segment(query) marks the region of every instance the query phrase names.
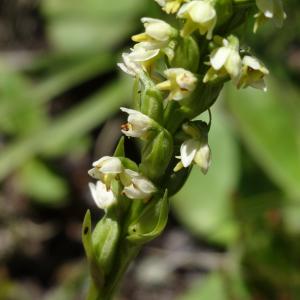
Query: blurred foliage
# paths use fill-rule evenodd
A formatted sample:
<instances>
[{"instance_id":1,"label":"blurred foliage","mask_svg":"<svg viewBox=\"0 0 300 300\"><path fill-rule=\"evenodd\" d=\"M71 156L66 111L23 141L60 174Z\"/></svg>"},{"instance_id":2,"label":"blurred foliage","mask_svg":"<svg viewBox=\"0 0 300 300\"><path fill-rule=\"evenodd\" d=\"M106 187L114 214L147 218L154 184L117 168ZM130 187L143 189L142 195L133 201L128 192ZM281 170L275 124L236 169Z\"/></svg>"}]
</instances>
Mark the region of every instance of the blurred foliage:
<instances>
[{"instance_id":1,"label":"blurred foliage","mask_svg":"<svg viewBox=\"0 0 300 300\"><path fill-rule=\"evenodd\" d=\"M281 300L298 299L300 294L300 268L299 261L300 241L300 49L300 4L298 0L287 0L285 4L288 17L282 30L266 24L250 42L255 53L265 61L273 76L268 82L269 92L264 93L249 89L237 92L232 86L227 86L215 110L210 139L213 156L212 166L206 178L195 168L185 187L172 201L174 216L196 238L227 250L225 262L203 279L195 280L188 291L178 298L184 300L202 299ZM96 141L102 147L115 141L104 142L95 137L106 120L117 114L119 107L130 100L130 82L117 75L115 64L123 50L128 47L129 35L138 31L139 19L143 15L159 16L159 10L151 0L86 0L41 0L38 8L44 33L35 50L25 49L28 56L24 62L17 60L18 52L12 51L12 58L7 60L7 53L0 52L0 134L1 228L7 223L7 218L22 219L26 213L17 209L11 216L11 209L6 205L14 204L16 194L24 201L35 203L46 209L56 207L66 207L76 192L67 176L60 167L63 161L81 161L88 157L88 163L79 166L85 174L91 160L91 150ZM80 299L84 268L78 267L70 273L60 287L52 290L42 299ZM0 299L33 299L31 294L18 283L12 282L1 274ZM83 179L75 172L73 181L86 187L87 178ZM3 234L0 240L5 241Z\"/></svg>"}]
</instances>

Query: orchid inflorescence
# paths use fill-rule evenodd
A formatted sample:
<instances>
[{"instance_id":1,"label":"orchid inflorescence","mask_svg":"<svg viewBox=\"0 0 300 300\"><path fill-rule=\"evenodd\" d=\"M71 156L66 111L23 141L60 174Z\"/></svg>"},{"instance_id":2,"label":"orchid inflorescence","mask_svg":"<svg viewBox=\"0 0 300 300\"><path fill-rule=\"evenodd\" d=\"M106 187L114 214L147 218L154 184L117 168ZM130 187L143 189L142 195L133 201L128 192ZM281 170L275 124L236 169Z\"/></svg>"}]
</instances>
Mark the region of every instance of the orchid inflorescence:
<instances>
[{"instance_id":1,"label":"orchid inflorescence","mask_svg":"<svg viewBox=\"0 0 300 300\"><path fill-rule=\"evenodd\" d=\"M197 165L204 174L208 172L211 162L211 151L208 141L211 119L210 107L214 104L226 82L230 81L238 88L252 87L266 91L265 77L269 72L262 62L251 54L249 48L241 44L236 33L238 28L250 19L254 18L254 32L266 21L272 21L280 27L286 16L280 0L154 0L162 7L163 11L174 16L172 25L163 20L146 17L141 19L145 31L132 37L135 44L130 51L122 54L123 62L118 64L121 70L134 78L133 109L121 107L121 111L128 115L127 122L121 126L121 131L126 137L139 139L141 147L141 161L133 161L125 156L124 138L121 139L113 156L105 156L94 162L89 174L96 180L96 184L90 182L90 188L95 204L106 213L91 233L90 213L86 215L83 228L83 241L90 266L92 281L88 299L110 299L123 273L142 245L159 235L166 225L169 208L167 199L181 189L188 177L193 166ZM194 119L206 111L209 113L209 123Z\"/></svg>"}]
</instances>

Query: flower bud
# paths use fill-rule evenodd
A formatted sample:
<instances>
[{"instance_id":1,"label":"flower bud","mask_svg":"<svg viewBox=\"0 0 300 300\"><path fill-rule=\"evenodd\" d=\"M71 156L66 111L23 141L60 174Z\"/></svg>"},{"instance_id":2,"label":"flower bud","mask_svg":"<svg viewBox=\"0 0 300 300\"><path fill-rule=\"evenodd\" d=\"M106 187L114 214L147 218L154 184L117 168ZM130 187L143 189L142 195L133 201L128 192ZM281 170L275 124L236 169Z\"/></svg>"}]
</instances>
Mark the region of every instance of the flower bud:
<instances>
[{"instance_id":1,"label":"flower bud","mask_svg":"<svg viewBox=\"0 0 300 300\"><path fill-rule=\"evenodd\" d=\"M244 56L242 62L242 67L241 76L237 84L238 89L239 88L245 88L249 86L266 91L267 91L267 88L265 84L264 77L264 76L269 74L269 73L268 69L264 66L264 64L254 57L248 56Z\"/></svg>"},{"instance_id":2,"label":"flower bud","mask_svg":"<svg viewBox=\"0 0 300 300\"><path fill-rule=\"evenodd\" d=\"M199 48L195 40L190 36L184 38L178 39L174 52L174 56L173 57L169 62L171 67L174 68L179 68L179 67L183 68L192 72L196 72L198 69L199 64L200 56Z\"/></svg>"},{"instance_id":3,"label":"flower bud","mask_svg":"<svg viewBox=\"0 0 300 300\"><path fill-rule=\"evenodd\" d=\"M163 197L159 196L159 198L153 199L153 201L149 202L143 210L139 215L136 220L132 221L128 228L128 234L127 239L131 242L135 244L143 244L152 240L161 234L165 227L167 223L169 210L169 203L168 199L167 190L166 190Z\"/></svg>"},{"instance_id":4,"label":"flower bud","mask_svg":"<svg viewBox=\"0 0 300 300\"><path fill-rule=\"evenodd\" d=\"M217 22L217 16L216 11L211 1L207 0L197 0L195 1L191 1L183 5L178 12L177 16L186 20L185 24L181 32L182 37L185 37L198 30L202 36L206 34L207 39L211 39L214 28Z\"/></svg>"},{"instance_id":5,"label":"flower bud","mask_svg":"<svg viewBox=\"0 0 300 300\"><path fill-rule=\"evenodd\" d=\"M144 114L148 116L159 124L161 124L163 116L163 100L161 92L155 87L148 87L143 90L141 97L141 100L140 111Z\"/></svg>"},{"instance_id":6,"label":"flower bud","mask_svg":"<svg viewBox=\"0 0 300 300\"><path fill-rule=\"evenodd\" d=\"M169 94L166 100L172 100L179 101L189 96L194 90L197 82L197 78L194 74L189 71L182 68L172 68L167 70L163 73L167 76L167 80L161 83L157 84L157 88L162 91L169 91Z\"/></svg>"},{"instance_id":7,"label":"flower bud","mask_svg":"<svg viewBox=\"0 0 300 300\"><path fill-rule=\"evenodd\" d=\"M106 215L98 222L92 234L92 242L97 262L106 275L111 269L113 262L120 234L120 227L118 222L113 218L115 217L110 217Z\"/></svg>"},{"instance_id":8,"label":"flower bud","mask_svg":"<svg viewBox=\"0 0 300 300\"><path fill-rule=\"evenodd\" d=\"M153 181L156 182L163 176L172 157L173 149L173 141L172 137L168 131L164 129L162 129L151 142L147 144L143 150L142 156L142 160L140 165L140 169L142 173Z\"/></svg>"},{"instance_id":9,"label":"flower bud","mask_svg":"<svg viewBox=\"0 0 300 300\"><path fill-rule=\"evenodd\" d=\"M152 18L146 18L146 17L141 19L142 23L143 23L145 28L145 32L137 35L134 35L132 38L133 41L138 42L148 42L150 46L151 44L153 49L160 49L166 47L171 39L173 38L176 32L176 30L167 23L161 20Z\"/></svg>"}]
</instances>

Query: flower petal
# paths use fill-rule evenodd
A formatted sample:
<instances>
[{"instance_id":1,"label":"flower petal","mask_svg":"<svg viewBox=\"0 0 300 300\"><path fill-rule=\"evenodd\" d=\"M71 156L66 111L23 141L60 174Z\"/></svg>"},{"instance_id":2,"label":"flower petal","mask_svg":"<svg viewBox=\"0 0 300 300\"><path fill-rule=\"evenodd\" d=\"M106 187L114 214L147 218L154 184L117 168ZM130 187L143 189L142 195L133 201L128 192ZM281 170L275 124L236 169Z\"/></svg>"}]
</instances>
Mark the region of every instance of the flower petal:
<instances>
[{"instance_id":1,"label":"flower petal","mask_svg":"<svg viewBox=\"0 0 300 300\"><path fill-rule=\"evenodd\" d=\"M180 150L181 156L181 160L184 167L188 167L192 162L200 146L200 142L194 139L189 139L182 144Z\"/></svg>"},{"instance_id":2,"label":"flower petal","mask_svg":"<svg viewBox=\"0 0 300 300\"><path fill-rule=\"evenodd\" d=\"M212 52L210 60L213 69L218 70L222 68L227 60L229 56L231 51L229 48L225 47L221 47Z\"/></svg>"}]
</instances>

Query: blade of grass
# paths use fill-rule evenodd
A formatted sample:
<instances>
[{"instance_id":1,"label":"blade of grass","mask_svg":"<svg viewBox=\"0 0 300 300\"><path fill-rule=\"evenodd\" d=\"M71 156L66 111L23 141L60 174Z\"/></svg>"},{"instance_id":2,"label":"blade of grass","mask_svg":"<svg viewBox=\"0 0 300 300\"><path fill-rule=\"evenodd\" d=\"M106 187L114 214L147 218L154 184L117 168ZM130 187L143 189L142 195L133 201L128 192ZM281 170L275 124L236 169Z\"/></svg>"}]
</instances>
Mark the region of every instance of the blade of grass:
<instances>
[{"instance_id":1,"label":"blade of grass","mask_svg":"<svg viewBox=\"0 0 300 300\"><path fill-rule=\"evenodd\" d=\"M113 83L64 115L53 121L51 125L45 129L39 131L28 138L17 141L0 151L0 180L4 178L11 172L20 166L27 160L44 151L48 151L58 146L59 144L76 137L80 137L96 126L104 121L111 115L118 110L119 106L125 102L129 98L130 92L126 81L118 81Z\"/></svg>"}]
</instances>

